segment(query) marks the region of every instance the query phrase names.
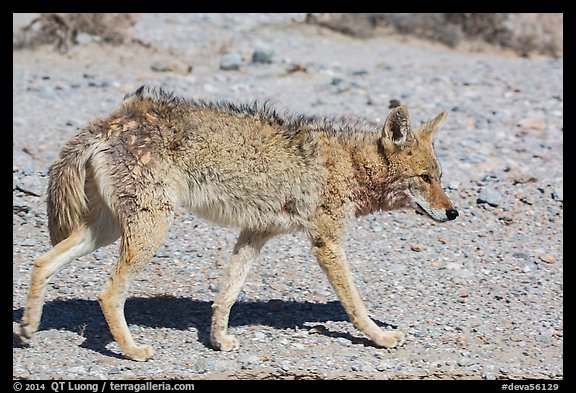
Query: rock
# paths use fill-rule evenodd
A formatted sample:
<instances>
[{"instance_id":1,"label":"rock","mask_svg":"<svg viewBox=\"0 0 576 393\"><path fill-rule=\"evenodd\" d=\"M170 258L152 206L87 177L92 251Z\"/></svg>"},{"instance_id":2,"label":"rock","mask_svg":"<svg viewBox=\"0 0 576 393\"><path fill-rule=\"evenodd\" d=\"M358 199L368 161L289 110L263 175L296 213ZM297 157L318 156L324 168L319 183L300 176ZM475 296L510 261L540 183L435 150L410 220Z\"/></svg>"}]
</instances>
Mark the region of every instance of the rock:
<instances>
[{"instance_id":1,"label":"rock","mask_svg":"<svg viewBox=\"0 0 576 393\"><path fill-rule=\"evenodd\" d=\"M213 368L217 371L223 372L227 371L232 370L235 368L235 364L236 363L231 360L221 359L217 359L219 360L213 360L212 362Z\"/></svg>"},{"instance_id":2,"label":"rock","mask_svg":"<svg viewBox=\"0 0 576 393\"><path fill-rule=\"evenodd\" d=\"M97 35L93 35L83 32L81 32L77 34L75 38L77 43L79 44L83 44L91 42L99 42L101 41L101 37Z\"/></svg>"},{"instance_id":3,"label":"rock","mask_svg":"<svg viewBox=\"0 0 576 393\"><path fill-rule=\"evenodd\" d=\"M563 190L561 189L555 189L552 194L552 197L554 200L563 201Z\"/></svg>"},{"instance_id":4,"label":"rock","mask_svg":"<svg viewBox=\"0 0 576 393\"><path fill-rule=\"evenodd\" d=\"M544 262L550 264L552 264L556 262L556 259L552 256L548 254L544 253L538 256L539 259Z\"/></svg>"},{"instance_id":5,"label":"rock","mask_svg":"<svg viewBox=\"0 0 576 393\"><path fill-rule=\"evenodd\" d=\"M468 154L460 158L461 161L471 164L478 164L483 163L487 161L487 159L486 155L479 153L471 153L473 154Z\"/></svg>"},{"instance_id":6,"label":"rock","mask_svg":"<svg viewBox=\"0 0 576 393\"><path fill-rule=\"evenodd\" d=\"M534 202L531 197L527 196L524 196L519 198L520 201L528 205L533 205L534 203Z\"/></svg>"},{"instance_id":7,"label":"rock","mask_svg":"<svg viewBox=\"0 0 576 393\"><path fill-rule=\"evenodd\" d=\"M68 372L75 374L83 374L87 371L86 370L85 366L77 366L68 369Z\"/></svg>"},{"instance_id":8,"label":"rock","mask_svg":"<svg viewBox=\"0 0 576 393\"><path fill-rule=\"evenodd\" d=\"M88 82L88 86L91 87L107 88L110 87L110 83L106 81L97 82L93 81L89 81L91 82Z\"/></svg>"},{"instance_id":9,"label":"rock","mask_svg":"<svg viewBox=\"0 0 576 393\"><path fill-rule=\"evenodd\" d=\"M438 237L438 241L443 244L447 244L448 242L448 238L442 235Z\"/></svg>"},{"instance_id":10,"label":"rock","mask_svg":"<svg viewBox=\"0 0 576 393\"><path fill-rule=\"evenodd\" d=\"M384 229L383 228L378 222L374 221L372 223L371 221L370 228L371 228L373 232L380 232Z\"/></svg>"},{"instance_id":11,"label":"rock","mask_svg":"<svg viewBox=\"0 0 576 393\"><path fill-rule=\"evenodd\" d=\"M535 177L530 175L524 174L515 174L510 177L511 180L513 185L529 183L535 183L539 180Z\"/></svg>"},{"instance_id":12,"label":"rock","mask_svg":"<svg viewBox=\"0 0 576 393\"><path fill-rule=\"evenodd\" d=\"M331 85L337 86L338 85L342 84L343 80L344 82L343 78L339 77L333 77L331 81Z\"/></svg>"},{"instance_id":13,"label":"rock","mask_svg":"<svg viewBox=\"0 0 576 393\"><path fill-rule=\"evenodd\" d=\"M461 182L455 181L450 181L452 182L448 183L448 189L454 190L458 190L460 183Z\"/></svg>"},{"instance_id":14,"label":"rock","mask_svg":"<svg viewBox=\"0 0 576 393\"><path fill-rule=\"evenodd\" d=\"M22 215L23 215L30 212L31 208L30 206L26 205L13 205L13 214Z\"/></svg>"},{"instance_id":15,"label":"rock","mask_svg":"<svg viewBox=\"0 0 576 393\"><path fill-rule=\"evenodd\" d=\"M284 291L288 291L289 289L290 288L286 285L287 284L274 282L270 284L270 288L276 291L282 292Z\"/></svg>"},{"instance_id":16,"label":"rock","mask_svg":"<svg viewBox=\"0 0 576 393\"><path fill-rule=\"evenodd\" d=\"M289 63L286 69L286 73L291 74L291 73L300 72L308 72L308 67L305 65L304 65L297 63Z\"/></svg>"},{"instance_id":17,"label":"rock","mask_svg":"<svg viewBox=\"0 0 576 393\"><path fill-rule=\"evenodd\" d=\"M369 105L382 106L382 107L388 104L388 102L385 95L381 94L368 94L366 103Z\"/></svg>"},{"instance_id":18,"label":"rock","mask_svg":"<svg viewBox=\"0 0 576 393\"><path fill-rule=\"evenodd\" d=\"M491 174L484 176L481 180L483 183L494 182L498 180L497 176L494 174Z\"/></svg>"},{"instance_id":19,"label":"rock","mask_svg":"<svg viewBox=\"0 0 576 393\"><path fill-rule=\"evenodd\" d=\"M153 71L158 72L172 72L176 70L176 68L175 64L165 59L161 59L163 60L158 60L152 63L151 68Z\"/></svg>"},{"instance_id":20,"label":"rock","mask_svg":"<svg viewBox=\"0 0 576 393\"><path fill-rule=\"evenodd\" d=\"M469 366L475 363L474 362L472 359L465 357L463 357L457 361L458 366L465 367Z\"/></svg>"},{"instance_id":21,"label":"rock","mask_svg":"<svg viewBox=\"0 0 576 393\"><path fill-rule=\"evenodd\" d=\"M274 53L273 51L268 51L260 49L258 49L253 52L252 57L252 63L254 63L271 64L273 59Z\"/></svg>"},{"instance_id":22,"label":"rock","mask_svg":"<svg viewBox=\"0 0 576 393\"><path fill-rule=\"evenodd\" d=\"M252 353L246 353L248 354L241 355L238 359L240 363L243 363L242 368L249 368L260 363L260 359L259 358L256 354Z\"/></svg>"},{"instance_id":23,"label":"rock","mask_svg":"<svg viewBox=\"0 0 576 393\"><path fill-rule=\"evenodd\" d=\"M113 367L108 370L108 374L112 375L117 374L119 374L121 371L119 367Z\"/></svg>"},{"instance_id":24,"label":"rock","mask_svg":"<svg viewBox=\"0 0 576 393\"><path fill-rule=\"evenodd\" d=\"M259 331L255 331L253 335L254 340L262 340L266 339L266 335L263 332Z\"/></svg>"},{"instance_id":25,"label":"rock","mask_svg":"<svg viewBox=\"0 0 576 393\"><path fill-rule=\"evenodd\" d=\"M227 53L222 56L220 60L220 69L225 70L237 70L241 68L245 64L240 54L236 53Z\"/></svg>"},{"instance_id":26,"label":"rock","mask_svg":"<svg viewBox=\"0 0 576 393\"><path fill-rule=\"evenodd\" d=\"M520 127L525 128L539 130L545 130L546 128L546 123L544 119L539 117L529 117L522 119L518 124Z\"/></svg>"},{"instance_id":27,"label":"rock","mask_svg":"<svg viewBox=\"0 0 576 393\"><path fill-rule=\"evenodd\" d=\"M365 363L360 365L361 372L367 375L370 375L376 372L376 368L372 365L369 363Z\"/></svg>"},{"instance_id":28,"label":"rock","mask_svg":"<svg viewBox=\"0 0 576 393\"><path fill-rule=\"evenodd\" d=\"M204 373L208 371L210 366L208 361L207 360L207 359L201 357L195 362L194 367L197 371L199 373Z\"/></svg>"},{"instance_id":29,"label":"rock","mask_svg":"<svg viewBox=\"0 0 576 393\"><path fill-rule=\"evenodd\" d=\"M412 246L410 247L412 251L416 252L420 252L424 249L423 248L422 246L413 244L414 245L410 245Z\"/></svg>"},{"instance_id":30,"label":"rock","mask_svg":"<svg viewBox=\"0 0 576 393\"><path fill-rule=\"evenodd\" d=\"M305 21L306 23L315 24L332 29L341 33L356 37L368 38L374 34L374 19L367 17L373 14L363 13L307 13Z\"/></svg>"},{"instance_id":31,"label":"rock","mask_svg":"<svg viewBox=\"0 0 576 393\"><path fill-rule=\"evenodd\" d=\"M459 269L454 272L454 276L466 279L474 277L474 272L468 269Z\"/></svg>"},{"instance_id":32,"label":"rock","mask_svg":"<svg viewBox=\"0 0 576 393\"><path fill-rule=\"evenodd\" d=\"M28 247L31 246L35 246L36 244L36 242L32 239L26 239L20 243L20 246L24 246Z\"/></svg>"},{"instance_id":33,"label":"rock","mask_svg":"<svg viewBox=\"0 0 576 393\"><path fill-rule=\"evenodd\" d=\"M162 247L158 249L155 254L155 257L160 258L168 258L172 255L168 252L167 247Z\"/></svg>"},{"instance_id":34,"label":"rock","mask_svg":"<svg viewBox=\"0 0 576 393\"><path fill-rule=\"evenodd\" d=\"M404 273L407 269L406 265L402 264L392 264L389 269L388 267L388 272L393 273Z\"/></svg>"},{"instance_id":35,"label":"rock","mask_svg":"<svg viewBox=\"0 0 576 393\"><path fill-rule=\"evenodd\" d=\"M491 206L496 207L502 203L502 197L500 193L491 187L482 187L478 200L477 198L477 203L487 203Z\"/></svg>"},{"instance_id":36,"label":"rock","mask_svg":"<svg viewBox=\"0 0 576 393\"><path fill-rule=\"evenodd\" d=\"M323 335L327 333L327 330L325 326L321 325L314 325L316 326L312 326L308 331L309 334L321 334Z\"/></svg>"},{"instance_id":37,"label":"rock","mask_svg":"<svg viewBox=\"0 0 576 393\"><path fill-rule=\"evenodd\" d=\"M376 366L376 370L380 371L384 371L392 369L395 365L395 362L389 359L387 359L380 361Z\"/></svg>"}]
</instances>

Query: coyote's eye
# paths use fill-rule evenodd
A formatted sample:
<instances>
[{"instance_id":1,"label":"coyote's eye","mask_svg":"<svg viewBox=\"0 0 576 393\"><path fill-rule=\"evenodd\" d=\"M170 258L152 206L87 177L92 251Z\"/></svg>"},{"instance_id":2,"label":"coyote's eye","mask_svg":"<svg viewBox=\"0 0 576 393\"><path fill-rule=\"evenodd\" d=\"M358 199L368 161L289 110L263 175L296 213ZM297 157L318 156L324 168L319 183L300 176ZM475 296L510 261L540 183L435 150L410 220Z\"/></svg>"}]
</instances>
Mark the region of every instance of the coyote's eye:
<instances>
[{"instance_id":1,"label":"coyote's eye","mask_svg":"<svg viewBox=\"0 0 576 393\"><path fill-rule=\"evenodd\" d=\"M432 181L431 180L430 176L426 174L422 174L421 176L420 174L421 179L426 182L426 183L431 184Z\"/></svg>"}]
</instances>

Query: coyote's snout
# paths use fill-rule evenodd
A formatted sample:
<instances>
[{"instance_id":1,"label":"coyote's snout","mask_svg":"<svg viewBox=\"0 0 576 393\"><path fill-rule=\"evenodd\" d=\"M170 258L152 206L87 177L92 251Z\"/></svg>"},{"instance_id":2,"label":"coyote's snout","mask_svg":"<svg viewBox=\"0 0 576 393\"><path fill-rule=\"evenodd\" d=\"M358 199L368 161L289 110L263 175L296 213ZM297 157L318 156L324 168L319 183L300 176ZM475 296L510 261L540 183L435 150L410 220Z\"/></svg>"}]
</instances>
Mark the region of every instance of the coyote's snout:
<instances>
[{"instance_id":1,"label":"coyote's snout","mask_svg":"<svg viewBox=\"0 0 576 393\"><path fill-rule=\"evenodd\" d=\"M148 90L142 87L128 97L117 111L88 125L65 145L58 159L51 169L47 203L50 235L54 247L35 261L27 302L19 332L22 342L28 342L39 326L47 283L59 271L74 260L120 238L120 253L116 266L98 298L112 334L125 355L133 360L146 360L154 354L150 346L137 344L133 339L124 316L124 304L130 283L154 254L166 236L176 206L185 206L199 216L220 224L240 228L240 233L213 307L211 341L215 348L228 351L238 347L239 341L227 332L229 314L250 269L265 243L276 235L301 231L308 233L314 254L355 326L380 347L393 347L404 343L404 333L393 330L383 330L370 319L350 274L342 246L350 217L413 206L437 221L454 220L458 213L441 187L441 170L434 152L432 141L445 113L412 131L405 106L393 109L381 128L359 121L355 123L301 116L281 116L265 104L240 105L181 100L159 90Z\"/></svg>"}]
</instances>

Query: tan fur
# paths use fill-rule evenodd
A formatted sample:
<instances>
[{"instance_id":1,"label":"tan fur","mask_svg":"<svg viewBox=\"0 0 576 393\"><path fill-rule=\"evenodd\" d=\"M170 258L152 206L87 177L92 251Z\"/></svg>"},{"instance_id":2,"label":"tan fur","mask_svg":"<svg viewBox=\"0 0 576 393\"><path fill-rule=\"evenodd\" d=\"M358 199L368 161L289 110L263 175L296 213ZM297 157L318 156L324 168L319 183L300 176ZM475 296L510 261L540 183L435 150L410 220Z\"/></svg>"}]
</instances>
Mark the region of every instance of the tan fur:
<instances>
[{"instance_id":1,"label":"tan fur","mask_svg":"<svg viewBox=\"0 0 576 393\"><path fill-rule=\"evenodd\" d=\"M393 347L405 341L403 332L382 330L371 320L351 277L343 248L347 225L355 216L413 206L439 221L454 219L457 213L440 186L440 171L431 140L445 114L411 131L406 107L394 108L381 128L359 121L355 123L309 117L280 116L266 104L240 105L185 101L160 91L141 88L127 98L122 106L110 116L94 121L65 145L58 160L51 169L48 196L49 231L54 247L36 260L20 333L23 342L28 342L39 326L46 285L53 275L76 258L121 238L120 253L116 267L98 298L112 334L127 358L144 361L153 355L152 347L135 344L124 317L124 304L130 284L163 242L176 206L185 206L199 216L220 224L240 228L241 232L213 307L211 341L216 349L232 350L238 347L238 340L227 332L229 314L250 269L266 241L277 234L305 231L310 237L312 249L355 326L379 346Z\"/></svg>"}]
</instances>

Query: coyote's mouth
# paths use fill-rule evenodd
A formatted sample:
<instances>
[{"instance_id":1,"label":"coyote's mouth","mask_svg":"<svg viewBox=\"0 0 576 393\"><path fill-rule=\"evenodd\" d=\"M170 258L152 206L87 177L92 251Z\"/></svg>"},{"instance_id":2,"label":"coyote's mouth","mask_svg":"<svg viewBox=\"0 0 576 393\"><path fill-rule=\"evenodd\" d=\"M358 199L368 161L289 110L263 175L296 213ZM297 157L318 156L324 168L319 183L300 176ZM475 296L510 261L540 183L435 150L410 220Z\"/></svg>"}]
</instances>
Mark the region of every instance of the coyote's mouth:
<instances>
[{"instance_id":1,"label":"coyote's mouth","mask_svg":"<svg viewBox=\"0 0 576 393\"><path fill-rule=\"evenodd\" d=\"M413 201L413 206L416 212L420 214L422 214L437 222L444 222L447 220L445 219L440 219L436 217L431 214L425 209L417 202Z\"/></svg>"},{"instance_id":2,"label":"coyote's mouth","mask_svg":"<svg viewBox=\"0 0 576 393\"><path fill-rule=\"evenodd\" d=\"M421 205L416 202L414 202L413 205L414 208L417 213L426 215L431 217Z\"/></svg>"}]
</instances>

